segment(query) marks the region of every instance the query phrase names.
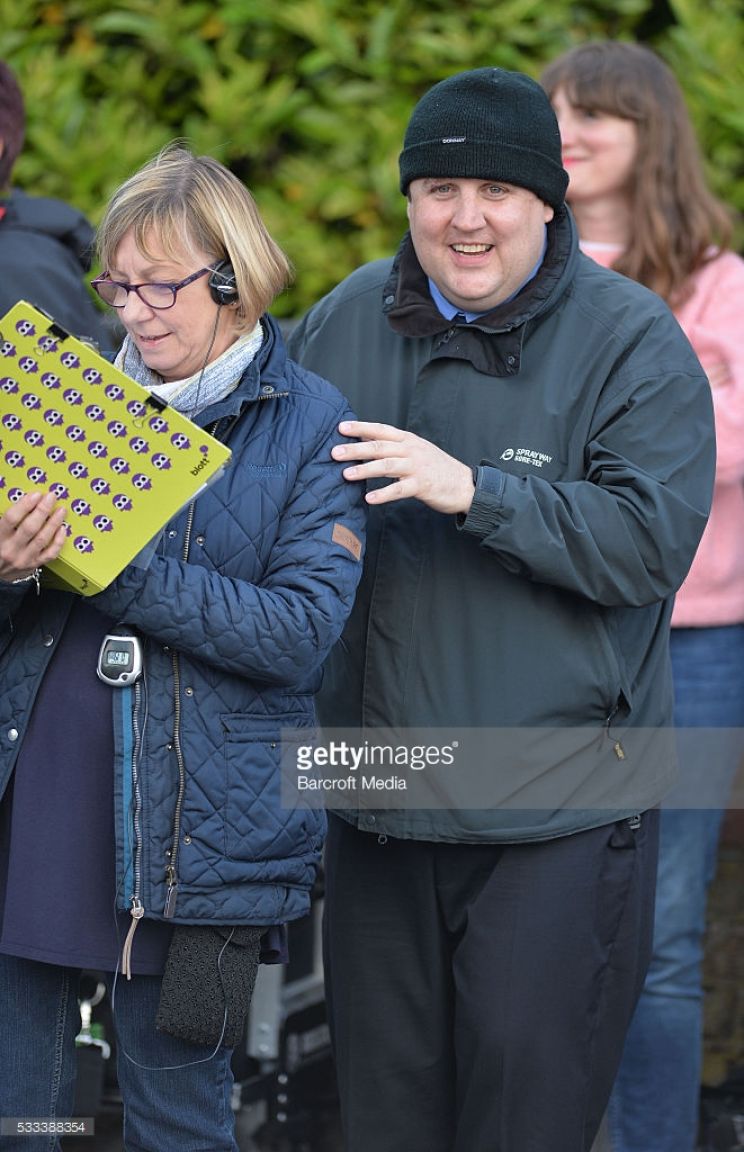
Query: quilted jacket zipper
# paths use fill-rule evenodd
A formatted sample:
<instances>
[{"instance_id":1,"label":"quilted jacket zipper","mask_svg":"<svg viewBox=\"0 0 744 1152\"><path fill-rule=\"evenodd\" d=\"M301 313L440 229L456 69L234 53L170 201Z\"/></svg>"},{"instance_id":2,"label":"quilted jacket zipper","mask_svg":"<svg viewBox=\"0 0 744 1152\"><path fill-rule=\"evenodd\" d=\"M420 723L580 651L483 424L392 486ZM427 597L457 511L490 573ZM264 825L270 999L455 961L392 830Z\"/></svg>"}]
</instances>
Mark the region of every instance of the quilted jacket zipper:
<instances>
[{"instance_id":1,"label":"quilted jacket zipper","mask_svg":"<svg viewBox=\"0 0 744 1152\"><path fill-rule=\"evenodd\" d=\"M122 973L131 980L131 956L134 934L138 924L145 914L145 909L141 899L141 860L142 848L141 825L141 794L138 771L138 765L142 736L139 724L139 712L141 689L139 682L134 686L135 700L132 722L134 738L131 768L133 807L133 890L130 912L132 919L122 951ZM173 652L172 657L174 692L174 717L173 742L178 768L178 786L172 830L172 838L168 865L166 869L167 886L164 916L170 919L175 913L178 883L177 870L182 810L185 791L186 776L181 741L180 668L179 652ZM181 555L182 562L187 563L195 512L195 500L188 507L184 542ZM219 420L208 429L211 435L215 434Z\"/></svg>"},{"instance_id":2,"label":"quilted jacket zipper","mask_svg":"<svg viewBox=\"0 0 744 1152\"><path fill-rule=\"evenodd\" d=\"M176 650L172 655L172 660L174 691L174 716L173 743L178 769L178 788L174 813L169 861L166 871L167 886L164 917L173 918L175 911L178 891L178 861L182 812L186 781L186 775L181 742L180 665L180 655ZM195 512L195 500L188 507L184 541L181 555L182 563L187 564ZM207 430L211 435L215 436L220 421L216 421Z\"/></svg>"},{"instance_id":3,"label":"quilted jacket zipper","mask_svg":"<svg viewBox=\"0 0 744 1152\"><path fill-rule=\"evenodd\" d=\"M132 785L132 810L133 842L132 865L133 891L130 898L131 906L130 912L132 919L122 950L122 972L127 979L131 979L131 952L135 930L145 912L141 900L142 870L141 858L142 852L141 821L141 792L139 776L139 760L142 742L142 734L139 720L142 696L141 684L139 680L133 687L134 701L132 712L132 725L133 741L129 768Z\"/></svg>"}]
</instances>

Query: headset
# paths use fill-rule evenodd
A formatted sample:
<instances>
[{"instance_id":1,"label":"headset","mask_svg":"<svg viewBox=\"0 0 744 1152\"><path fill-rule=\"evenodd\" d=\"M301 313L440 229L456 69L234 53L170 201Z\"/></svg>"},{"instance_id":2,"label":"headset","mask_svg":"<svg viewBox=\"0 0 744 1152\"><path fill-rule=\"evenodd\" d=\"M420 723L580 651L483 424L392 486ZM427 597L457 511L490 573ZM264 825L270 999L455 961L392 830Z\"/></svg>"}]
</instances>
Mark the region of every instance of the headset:
<instances>
[{"instance_id":1,"label":"headset","mask_svg":"<svg viewBox=\"0 0 744 1152\"><path fill-rule=\"evenodd\" d=\"M209 287L212 298L218 305L228 305L237 302L239 298L234 270L229 260L225 259L215 265L207 282Z\"/></svg>"}]
</instances>

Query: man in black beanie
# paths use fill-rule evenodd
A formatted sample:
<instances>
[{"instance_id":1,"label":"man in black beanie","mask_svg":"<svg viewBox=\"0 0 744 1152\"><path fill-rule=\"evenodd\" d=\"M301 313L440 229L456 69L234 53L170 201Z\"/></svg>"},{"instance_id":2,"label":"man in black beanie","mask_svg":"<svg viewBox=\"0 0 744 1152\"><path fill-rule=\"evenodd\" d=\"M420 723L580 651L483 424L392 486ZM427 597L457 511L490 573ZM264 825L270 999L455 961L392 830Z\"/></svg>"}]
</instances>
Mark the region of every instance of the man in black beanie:
<instances>
[{"instance_id":1,"label":"man in black beanie","mask_svg":"<svg viewBox=\"0 0 744 1152\"><path fill-rule=\"evenodd\" d=\"M543 90L525 75L482 67L439 82L415 106L400 155L400 186L408 201L409 229L394 259L359 268L307 314L290 337L290 353L344 389L360 419L340 425L349 442L333 450L348 480L366 480L370 517L365 572L349 624L328 663L321 701L325 739L338 727L366 753L394 734L400 784L331 814L326 863L326 978L347 1152L588 1152L600 1123L649 957L658 826L657 807L674 773L668 633L673 594L686 575L709 513L715 454L710 392L705 375L671 313L656 295L582 256L564 195L567 183L556 120ZM406 735L417 734L417 769L405 768Z\"/></svg>"}]
</instances>

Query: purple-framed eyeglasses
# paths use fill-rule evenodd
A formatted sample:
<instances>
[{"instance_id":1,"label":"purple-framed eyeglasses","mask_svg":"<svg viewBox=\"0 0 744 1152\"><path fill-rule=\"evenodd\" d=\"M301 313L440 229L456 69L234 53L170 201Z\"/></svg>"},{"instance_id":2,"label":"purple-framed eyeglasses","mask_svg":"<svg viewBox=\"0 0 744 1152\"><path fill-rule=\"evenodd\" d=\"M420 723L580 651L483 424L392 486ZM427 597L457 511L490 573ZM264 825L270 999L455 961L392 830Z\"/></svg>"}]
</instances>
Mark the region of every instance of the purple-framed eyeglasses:
<instances>
[{"instance_id":1,"label":"purple-framed eyeglasses","mask_svg":"<svg viewBox=\"0 0 744 1152\"><path fill-rule=\"evenodd\" d=\"M125 307L130 292L134 292L148 307L158 310L164 310L173 307L176 302L177 294L180 290L209 272L213 271L213 267L204 267L177 283L148 282L137 284L130 284L113 280L106 272L91 281L91 286L105 303L117 309Z\"/></svg>"}]
</instances>

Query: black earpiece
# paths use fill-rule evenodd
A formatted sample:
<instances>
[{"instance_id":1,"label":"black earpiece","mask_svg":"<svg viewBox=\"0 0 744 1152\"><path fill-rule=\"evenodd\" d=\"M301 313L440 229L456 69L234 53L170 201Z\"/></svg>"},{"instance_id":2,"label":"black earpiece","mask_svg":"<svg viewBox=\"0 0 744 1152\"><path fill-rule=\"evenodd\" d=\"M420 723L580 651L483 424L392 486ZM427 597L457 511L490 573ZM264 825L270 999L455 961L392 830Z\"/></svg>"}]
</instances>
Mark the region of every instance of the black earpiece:
<instances>
[{"instance_id":1,"label":"black earpiece","mask_svg":"<svg viewBox=\"0 0 744 1152\"><path fill-rule=\"evenodd\" d=\"M213 269L208 280L208 284L213 300L220 305L227 305L236 302L239 298L234 271L229 260L221 260Z\"/></svg>"}]
</instances>

